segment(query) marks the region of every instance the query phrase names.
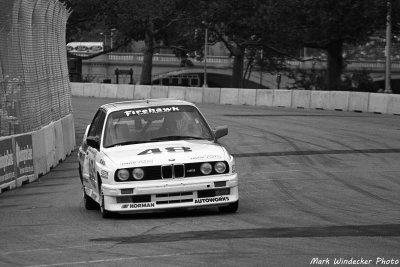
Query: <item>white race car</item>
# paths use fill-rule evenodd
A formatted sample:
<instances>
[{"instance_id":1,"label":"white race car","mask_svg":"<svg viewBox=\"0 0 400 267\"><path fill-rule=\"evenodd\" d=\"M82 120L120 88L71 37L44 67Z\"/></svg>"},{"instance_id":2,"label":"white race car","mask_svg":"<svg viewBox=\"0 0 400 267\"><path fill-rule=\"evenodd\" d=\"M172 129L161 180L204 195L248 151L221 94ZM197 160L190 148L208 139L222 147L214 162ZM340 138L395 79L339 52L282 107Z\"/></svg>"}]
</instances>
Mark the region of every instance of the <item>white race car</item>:
<instances>
[{"instance_id":1,"label":"white race car","mask_svg":"<svg viewBox=\"0 0 400 267\"><path fill-rule=\"evenodd\" d=\"M87 210L100 208L103 217L108 217L114 213L129 213L176 208L218 207L221 212L233 213L237 211L239 202L238 191L238 176L236 172L234 159L217 140L228 134L228 128L224 126L217 127L212 131L199 110L190 102L168 99L149 99L151 100L129 101L106 104L100 107L87 129L78 153L80 178L83 186L84 205Z\"/></svg>"}]
</instances>

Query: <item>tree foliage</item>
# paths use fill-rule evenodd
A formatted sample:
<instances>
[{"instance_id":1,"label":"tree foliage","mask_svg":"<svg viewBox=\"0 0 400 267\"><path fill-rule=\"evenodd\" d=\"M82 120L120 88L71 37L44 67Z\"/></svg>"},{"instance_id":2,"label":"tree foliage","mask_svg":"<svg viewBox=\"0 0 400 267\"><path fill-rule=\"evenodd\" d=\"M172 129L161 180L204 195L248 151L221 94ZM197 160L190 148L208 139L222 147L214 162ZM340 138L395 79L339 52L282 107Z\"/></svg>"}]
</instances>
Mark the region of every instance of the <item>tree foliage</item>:
<instances>
[{"instance_id":1,"label":"tree foliage","mask_svg":"<svg viewBox=\"0 0 400 267\"><path fill-rule=\"evenodd\" d=\"M340 83L340 76L344 68L343 57L343 44L355 45L366 41L367 37L374 33L378 29L384 29L386 18L386 2L379 0L342 0L338 1L322 0L318 1L310 0L284 0L279 3L291 10L295 10L295 12L288 12L285 18L287 24L292 30L292 35L293 40L307 47L323 49L327 51L328 57L327 86L329 90L338 90Z\"/></svg>"},{"instance_id":2,"label":"tree foliage","mask_svg":"<svg viewBox=\"0 0 400 267\"><path fill-rule=\"evenodd\" d=\"M89 32L99 25L103 25L109 29L115 28L123 38L145 42L144 60L141 79L141 84L150 84L153 52L156 47L162 46L172 48L178 56L183 58L196 55L201 57L204 43L204 34L206 27L209 34L209 42L222 42L234 58L231 87L243 87L244 73L248 74L252 67L262 65L272 71L280 70L285 59L296 58L299 50L304 46L326 50L328 55L327 84L326 89L337 90L340 84L340 75L344 69L343 56L343 45L347 44L354 45L362 43L370 35L385 28L387 1L381 0L317 0L164 0L64 0L74 10L68 23L69 37L77 38L85 32ZM393 32L400 34L400 0L392 0L393 8ZM245 62L251 63L245 67Z\"/></svg>"}]
</instances>

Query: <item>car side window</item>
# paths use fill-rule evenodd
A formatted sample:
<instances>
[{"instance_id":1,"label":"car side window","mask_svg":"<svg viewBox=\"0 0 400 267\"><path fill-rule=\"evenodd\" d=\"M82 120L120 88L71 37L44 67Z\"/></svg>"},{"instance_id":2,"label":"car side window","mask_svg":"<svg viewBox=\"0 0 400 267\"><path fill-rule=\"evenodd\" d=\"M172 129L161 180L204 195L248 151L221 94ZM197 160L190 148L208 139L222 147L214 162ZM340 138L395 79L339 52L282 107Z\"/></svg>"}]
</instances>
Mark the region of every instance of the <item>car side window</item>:
<instances>
[{"instance_id":1,"label":"car side window","mask_svg":"<svg viewBox=\"0 0 400 267\"><path fill-rule=\"evenodd\" d=\"M104 111L102 110L98 110L93 120L90 128L88 134L88 136L97 136L100 138L101 138L101 134L106 115Z\"/></svg>"}]
</instances>

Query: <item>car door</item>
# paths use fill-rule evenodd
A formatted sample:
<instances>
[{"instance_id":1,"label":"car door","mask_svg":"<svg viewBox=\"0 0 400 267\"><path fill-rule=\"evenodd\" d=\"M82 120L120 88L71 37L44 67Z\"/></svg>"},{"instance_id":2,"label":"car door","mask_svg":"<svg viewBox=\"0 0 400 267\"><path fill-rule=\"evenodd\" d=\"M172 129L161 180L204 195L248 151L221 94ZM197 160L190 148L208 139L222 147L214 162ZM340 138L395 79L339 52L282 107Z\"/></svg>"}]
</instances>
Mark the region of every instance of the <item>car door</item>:
<instances>
[{"instance_id":1,"label":"car door","mask_svg":"<svg viewBox=\"0 0 400 267\"><path fill-rule=\"evenodd\" d=\"M98 157L100 150L100 146L102 135L102 131L106 115L105 110L99 109L94 118L88 132L87 139L96 140L96 144L93 144L93 142L88 142L88 146L87 151L86 158L88 165L88 171L89 177L88 182L85 186L90 189L92 189L92 192L96 192L97 198L98 196L97 176L96 169L96 159Z\"/></svg>"}]
</instances>

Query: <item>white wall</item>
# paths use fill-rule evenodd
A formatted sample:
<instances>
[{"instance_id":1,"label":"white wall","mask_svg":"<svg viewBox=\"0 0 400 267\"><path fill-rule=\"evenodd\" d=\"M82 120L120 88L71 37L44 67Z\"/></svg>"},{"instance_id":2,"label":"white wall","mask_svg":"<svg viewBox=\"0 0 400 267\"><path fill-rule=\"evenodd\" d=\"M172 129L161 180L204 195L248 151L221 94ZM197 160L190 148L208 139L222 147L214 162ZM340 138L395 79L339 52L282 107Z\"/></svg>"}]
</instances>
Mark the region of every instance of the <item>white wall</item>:
<instances>
[{"instance_id":1,"label":"white wall","mask_svg":"<svg viewBox=\"0 0 400 267\"><path fill-rule=\"evenodd\" d=\"M400 114L400 95L359 92L333 91L316 91L294 90L272 89L253 89L219 88L183 87L153 86L113 84L105 86L101 84L85 83L71 83L72 95L81 96L102 97L132 99L161 98L167 97L179 99L197 103L206 103L236 105L265 106L280 107L321 109L330 110L350 111L395 114Z\"/></svg>"}]
</instances>

